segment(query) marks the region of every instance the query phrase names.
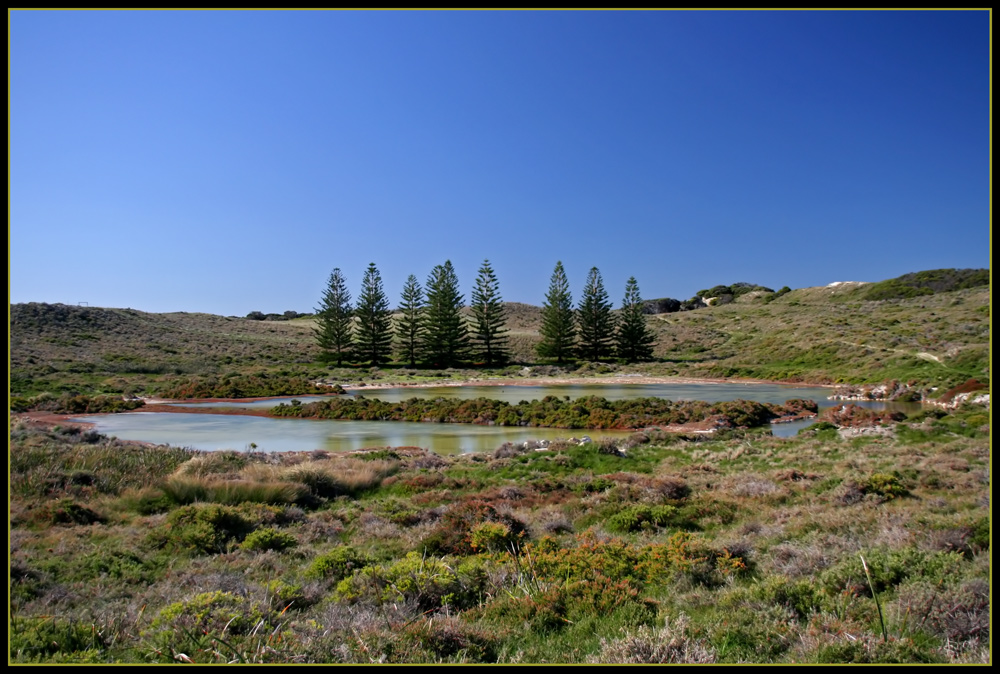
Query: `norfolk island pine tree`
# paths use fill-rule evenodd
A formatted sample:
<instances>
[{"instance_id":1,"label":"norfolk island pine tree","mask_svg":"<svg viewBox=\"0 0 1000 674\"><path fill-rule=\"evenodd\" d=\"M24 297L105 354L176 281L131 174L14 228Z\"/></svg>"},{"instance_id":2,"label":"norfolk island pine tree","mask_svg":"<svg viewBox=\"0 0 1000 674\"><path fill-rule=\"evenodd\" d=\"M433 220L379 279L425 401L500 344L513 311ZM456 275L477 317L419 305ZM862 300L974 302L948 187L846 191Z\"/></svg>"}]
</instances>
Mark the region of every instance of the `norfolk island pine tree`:
<instances>
[{"instance_id":1,"label":"norfolk island pine tree","mask_svg":"<svg viewBox=\"0 0 1000 674\"><path fill-rule=\"evenodd\" d=\"M615 330L615 318L612 312L612 306L598 269L594 266L589 272L577 312L577 323L579 331L578 353L580 358L591 361L597 361L612 357L614 352Z\"/></svg>"},{"instance_id":2,"label":"norfolk island pine tree","mask_svg":"<svg viewBox=\"0 0 1000 674\"><path fill-rule=\"evenodd\" d=\"M374 263L370 263L363 279L361 291L355 313L358 319L358 329L356 343L357 354L360 359L369 361L373 366L390 360L392 335L391 326L391 313L388 300L384 292L380 275Z\"/></svg>"},{"instance_id":3,"label":"norfolk island pine tree","mask_svg":"<svg viewBox=\"0 0 1000 674\"><path fill-rule=\"evenodd\" d=\"M335 268L329 278L327 287L322 296L320 305L316 310L316 324L314 331L318 344L322 350L321 359L335 361L339 367L345 358L350 357L353 344L353 312L351 306L351 299L344 276L339 268Z\"/></svg>"},{"instance_id":4,"label":"norfolk island pine tree","mask_svg":"<svg viewBox=\"0 0 1000 674\"><path fill-rule=\"evenodd\" d=\"M567 278L561 260L556 265L550 281L550 285L542 311L542 325L540 329L542 339L535 349L538 355L544 358L555 358L557 362L562 363L573 354L576 336L576 327L571 295Z\"/></svg>"},{"instance_id":5,"label":"norfolk island pine tree","mask_svg":"<svg viewBox=\"0 0 1000 674\"><path fill-rule=\"evenodd\" d=\"M427 303L425 313L425 325L426 329L423 346L423 358L429 365L440 367L450 367L465 359L468 354L469 339L467 326L464 318L460 312L464 299L459 292L458 279L450 260L433 268L427 282Z\"/></svg>"},{"instance_id":6,"label":"norfolk island pine tree","mask_svg":"<svg viewBox=\"0 0 1000 674\"><path fill-rule=\"evenodd\" d=\"M475 318L471 338L475 358L483 360L488 367L506 362L510 357L507 345L506 311L500 295L498 281L488 259L485 260L480 268L475 287L472 293L471 309Z\"/></svg>"},{"instance_id":7,"label":"norfolk island pine tree","mask_svg":"<svg viewBox=\"0 0 1000 674\"><path fill-rule=\"evenodd\" d=\"M405 361L413 368L419 358L426 331L425 322L425 304L423 290L415 275L411 274L407 279L403 289L399 308L400 316L397 322L395 331L400 359Z\"/></svg>"},{"instance_id":8,"label":"norfolk island pine tree","mask_svg":"<svg viewBox=\"0 0 1000 674\"><path fill-rule=\"evenodd\" d=\"M645 316L637 282L634 277L630 277L627 283L625 295L619 317L616 343L618 356L628 362L632 362L652 359L656 337L648 328Z\"/></svg>"}]
</instances>

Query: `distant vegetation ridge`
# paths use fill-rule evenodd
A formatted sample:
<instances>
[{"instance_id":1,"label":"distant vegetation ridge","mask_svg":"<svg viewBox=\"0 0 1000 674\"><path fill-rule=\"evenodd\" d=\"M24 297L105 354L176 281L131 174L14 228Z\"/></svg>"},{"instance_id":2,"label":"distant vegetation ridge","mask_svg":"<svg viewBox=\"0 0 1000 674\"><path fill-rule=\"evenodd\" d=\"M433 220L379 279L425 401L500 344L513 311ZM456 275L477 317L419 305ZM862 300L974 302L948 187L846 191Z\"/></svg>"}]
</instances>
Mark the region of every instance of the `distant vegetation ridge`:
<instances>
[{"instance_id":1,"label":"distant vegetation ridge","mask_svg":"<svg viewBox=\"0 0 1000 674\"><path fill-rule=\"evenodd\" d=\"M541 308L521 303L506 302L512 364L505 368L433 371L390 365L375 369L348 362L342 369L319 363L311 316L280 321L181 312L156 314L134 310L33 303L10 305L10 394L24 397L41 393L160 394L178 387L194 390L242 385L244 381L321 380L343 383L363 381L417 381L490 376L515 377L530 365L530 376L623 373L695 377L738 377L816 383L871 383L894 379L950 387L971 378L989 382L990 298L988 270L951 270L922 271L877 283L847 283L772 292L745 282L724 287L738 293L732 301L693 311L658 312L645 318L656 339L654 362L630 366L611 361L605 364L570 362L557 366L539 360L534 350L540 339ZM717 286L705 292L710 296L723 287Z\"/></svg>"}]
</instances>

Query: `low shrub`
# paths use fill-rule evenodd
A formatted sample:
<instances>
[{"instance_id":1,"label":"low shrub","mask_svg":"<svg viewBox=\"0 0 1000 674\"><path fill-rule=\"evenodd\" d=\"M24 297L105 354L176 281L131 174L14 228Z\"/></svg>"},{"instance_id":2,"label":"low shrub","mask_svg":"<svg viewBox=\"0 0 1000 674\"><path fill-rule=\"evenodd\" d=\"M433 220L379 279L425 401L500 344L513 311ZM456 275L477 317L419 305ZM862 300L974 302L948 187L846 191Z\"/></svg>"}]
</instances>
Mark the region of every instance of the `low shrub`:
<instances>
[{"instance_id":1,"label":"low shrub","mask_svg":"<svg viewBox=\"0 0 1000 674\"><path fill-rule=\"evenodd\" d=\"M51 660L65 662L71 653L75 661L96 661L100 653L106 648L107 644L101 632L92 624L80 621L43 616L39 617L12 619L9 626L9 648L10 660L14 662L26 662Z\"/></svg>"},{"instance_id":2,"label":"low shrub","mask_svg":"<svg viewBox=\"0 0 1000 674\"><path fill-rule=\"evenodd\" d=\"M871 580L870 585L859 556L850 556L823 572L819 577L819 587L832 596L843 594L860 597L872 597L872 591L879 593L894 588L907 579L919 580L944 584L961 575L965 562L963 554L955 552L925 552L913 547L908 547L895 550L877 550L864 554Z\"/></svg>"},{"instance_id":3,"label":"low shrub","mask_svg":"<svg viewBox=\"0 0 1000 674\"><path fill-rule=\"evenodd\" d=\"M472 500L452 507L444 513L435 528L422 542L424 548L431 554L445 554L466 555L474 552L472 533L478 526L484 523L500 524L504 528L502 535L499 528L482 529L478 538L483 544L492 535L495 542L500 538L511 543L523 542L527 536L527 528L523 522L508 514L499 512L493 505L481 500Z\"/></svg>"},{"instance_id":4,"label":"low shrub","mask_svg":"<svg viewBox=\"0 0 1000 674\"><path fill-rule=\"evenodd\" d=\"M663 527L691 528L695 525L680 516L677 508L669 505L652 506L652 505L641 504L630 506L611 516L607 521L607 529L622 533L627 533Z\"/></svg>"},{"instance_id":5,"label":"low shrub","mask_svg":"<svg viewBox=\"0 0 1000 674\"><path fill-rule=\"evenodd\" d=\"M365 600L381 603L397 601L414 601L421 611L428 611L446 606L462 609L477 605L483 596L485 575L476 571L483 562L476 560L460 564L457 559L429 557L411 551L402 559L388 565L368 566L337 584L337 597L348 602Z\"/></svg>"},{"instance_id":6,"label":"low shrub","mask_svg":"<svg viewBox=\"0 0 1000 674\"><path fill-rule=\"evenodd\" d=\"M232 545L241 542L254 528L255 524L234 506L210 505L190 505L179 508L168 515L165 529L152 532L153 542L160 547L171 547L188 551L198 554L210 554L224 552Z\"/></svg>"},{"instance_id":7,"label":"low shrub","mask_svg":"<svg viewBox=\"0 0 1000 674\"><path fill-rule=\"evenodd\" d=\"M70 499L62 499L48 505L45 509L49 521L54 524L75 525L87 525L106 522L106 518L93 510Z\"/></svg>"},{"instance_id":8,"label":"low shrub","mask_svg":"<svg viewBox=\"0 0 1000 674\"><path fill-rule=\"evenodd\" d=\"M241 545L242 549L250 551L264 551L271 550L280 552L297 546L298 542L295 536L286 532L273 528L268 527L255 530L248 534Z\"/></svg>"},{"instance_id":9,"label":"low shrub","mask_svg":"<svg viewBox=\"0 0 1000 674\"><path fill-rule=\"evenodd\" d=\"M308 577L338 581L351 575L356 571L372 564L370 558L350 546L340 546L315 558L306 572Z\"/></svg>"},{"instance_id":10,"label":"low shrub","mask_svg":"<svg viewBox=\"0 0 1000 674\"><path fill-rule=\"evenodd\" d=\"M168 640L174 633L186 630L195 632L221 635L228 633L240 635L249 633L263 618L260 608L251 604L247 600L229 592L214 591L197 594L190 599L171 604L162 609L150 624L150 632L161 632Z\"/></svg>"},{"instance_id":11,"label":"low shrub","mask_svg":"<svg viewBox=\"0 0 1000 674\"><path fill-rule=\"evenodd\" d=\"M909 495L909 490L901 483L899 475L894 473L873 473L865 482L862 487L862 491L866 494L874 494L886 500L892 500L892 499Z\"/></svg>"}]
</instances>

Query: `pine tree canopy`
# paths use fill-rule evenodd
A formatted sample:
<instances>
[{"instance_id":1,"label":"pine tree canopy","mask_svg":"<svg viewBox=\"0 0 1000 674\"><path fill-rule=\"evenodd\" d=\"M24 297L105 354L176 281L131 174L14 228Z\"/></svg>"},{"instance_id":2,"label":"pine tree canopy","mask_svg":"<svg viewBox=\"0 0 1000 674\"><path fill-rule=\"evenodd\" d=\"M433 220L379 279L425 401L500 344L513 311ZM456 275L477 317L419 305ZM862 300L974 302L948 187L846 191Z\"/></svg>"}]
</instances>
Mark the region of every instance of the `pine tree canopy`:
<instances>
[{"instance_id":1,"label":"pine tree canopy","mask_svg":"<svg viewBox=\"0 0 1000 674\"><path fill-rule=\"evenodd\" d=\"M425 306L423 291L416 277L411 274L408 278L403 288L399 310L401 314L396 326L396 333L399 355L413 368L419 356L425 333L425 318L424 314Z\"/></svg>"},{"instance_id":2,"label":"pine tree canopy","mask_svg":"<svg viewBox=\"0 0 1000 674\"><path fill-rule=\"evenodd\" d=\"M560 364L572 355L576 337L576 329L569 284L561 261L557 263L550 281L550 285L543 307L541 333L542 339L536 348L538 355L545 358L555 358Z\"/></svg>"},{"instance_id":3,"label":"pine tree canopy","mask_svg":"<svg viewBox=\"0 0 1000 674\"><path fill-rule=\"evenodd\" d=\"M427 281L427 303L425 317L424 359L428 364L438 367L450 367L465 359L468 355L469 341L468 331L465 320L460 312L464 299L459 292L458 279L451 262L447 260L444 265L435 266Z\"/></svg>"},{"instance_id":4,"label":"pine tree canopy","mask_svg":"<svg viewBox=\"0 0 1000 674\"><path fill-rule=\"evenodd\" d=\"M471 336L473 350L477 360L481 360L488 366L505 363L509 358L507 342L506 313L499 290L499 283L488 260L485 260L480 269L472 295L471 304L474 320L473 332Z\"/></svg>"},{"instance_id":5,"label":"pine tree canopy","mask_svg":"<svg viewBox=\"0 0 1000 674\"><path fill-rule=\"evenodd\" d=\"M628 280L618 324L617 341L618 356L628 362L632 362L652 359L653 349L656 339L648 327L636 279L632 277Z\"/></svg>"},{"instance_id":6,"label":"pine tree canopy","mask_svg":"<svg viewBox=\"0 0 1000 674\"><path fill-rule=\"evenodd\" d=\"M599 361L613 356L615 335L615 321L612 312L612 305L605 290L599 270L594 266L589 272L577 313L577 323L579 327L579 338L578 353L581 358L590 361Z\"/></svg>"},{"instance_id":7,"label":"pine tree canopy","mask_svg":"<svg viewBox=\"0 0 1000 674\"><path fill-rule=\"evenodd\" d=\"M358 330L356 342L358 356L375 366L390 359L392 338L391 325L391 313L387 297L384 292L380 275L374 263L370 263L363 279L361 292L355 312L358 319Z\"/></svg>"},{"instance_id":8,"label":"pine tree canopy","mask_svg":"<svg viewBox=\"0 0 1000 674\"><path fill-rule=\"evenodd\" d=\"M316 310L316 325L314 332L324 359L336 361L338 366L350 355L353 343L353 315L351 307L351 299L344 276L339 268L335 268L330 276L319 306Z\"/></svg>"}]
</instances>

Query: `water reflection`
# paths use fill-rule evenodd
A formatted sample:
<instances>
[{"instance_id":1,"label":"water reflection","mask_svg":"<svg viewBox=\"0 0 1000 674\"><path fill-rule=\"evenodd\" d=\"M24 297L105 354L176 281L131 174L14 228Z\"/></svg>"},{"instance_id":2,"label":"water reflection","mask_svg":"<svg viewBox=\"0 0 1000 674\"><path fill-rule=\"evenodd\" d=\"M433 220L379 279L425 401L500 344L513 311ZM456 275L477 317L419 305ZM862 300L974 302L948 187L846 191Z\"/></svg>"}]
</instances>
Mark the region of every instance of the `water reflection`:
<instances>
[{"instance_id":1,"label":"water reflection","mask_svg":"<svg viewBox=\"0 0 1000 674\"><path fill-rule=\"evenodd\" d=\"M343 451L386 446L418 446L443 454L492 451L505 442L522 442L529 439L550 440L588 435L595 440L601 437L625 437L629 432L488 426L463 424L295 419L279 419L235 415L137 412L135 413L87 416L76 420L95 423L98 432L129 440L189 447L204 450L244 450L252 448L263 452L324 450Z\"/></svg>"},{"instance_id":2,"label":"water reflection","mask_svg":"<svg viewBox=\"0 0 1000 674\"><path fill-rule=\"evenodd\" d=\"M190 447L206 450L245 449L254 444L259 451L303 451L317 449L340 451L379 446L418 446L444 454L491 451L504 442L519 442L530 439L553 439L588 434L592 437L623 436L629 432L617 432L402 422L376 422L302 419L275 419L237 415L211 415L139 412L113 415L97 415L82 419L96 424L99 432L130 440ZM396 402L416 397L471 399L481 397L507 401L512 404L551 396L575 398L594 395L613 400L648 397L682 400L725 401L743 399L779 404L793 398L815 399L821 410L846 403L827 399L832 390L825 387L803 387L779 384L673 383L669 384L561 384L538 386L474 386L404 387L353 390L349 394ZM259 401L187 402L175 404L196 407L266 409L294 399L306 403L330 398L326 396L290 396ZM791 437L816 422L814 418L790 423L772 425L772 434L781 437ZM920 403L896 403L857 401L857 405L879 410L888 409L910 412L920 409Z\"/></svg>"}]
</instances>

